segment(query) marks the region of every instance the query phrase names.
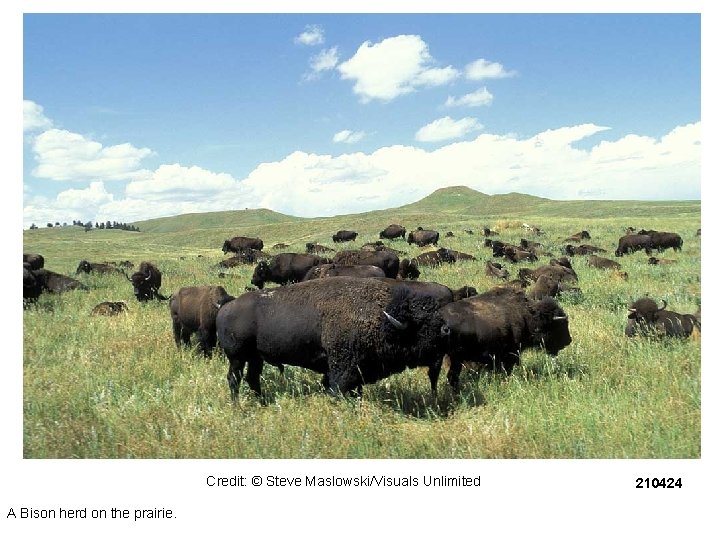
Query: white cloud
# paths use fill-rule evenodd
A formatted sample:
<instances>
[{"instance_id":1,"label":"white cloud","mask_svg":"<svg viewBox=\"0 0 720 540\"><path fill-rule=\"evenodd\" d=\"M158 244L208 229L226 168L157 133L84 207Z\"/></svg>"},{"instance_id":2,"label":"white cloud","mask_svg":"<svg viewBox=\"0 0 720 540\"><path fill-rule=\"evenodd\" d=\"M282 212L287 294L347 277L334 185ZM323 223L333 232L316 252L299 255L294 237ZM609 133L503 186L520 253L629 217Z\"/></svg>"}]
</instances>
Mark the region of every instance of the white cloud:
<instances>
[{"instance_id":1,"label":"white cloud","mask_svg":"<svg viewBox=\"0 0 720 540\"><path fill-rule=\"evenodd\" d=\"M143 179L131 182L126 186L126 193L129 197L155 201L164 200L173 200L192 199L202 195L212 194L235 188L238 182L230 175L225 173L214 173L196 166L186 167L177 164L167 165L161 166L149 176Z\"/></svg>"},{"instance_id":2,"label":"white cloud","mask_svg":"<svg viewBox=\"0 0 720 540\"><path fill-rule=\"evenodd\" d=\"M465 66L465 75L467 79L472 80L494 79L505 78L515 76L516 72L512 71L506 71L502 64L495 62L490 62L483 59L479 59Z\"/></svg>"},{"instance_id":3,"label":"white cloud","mask_svg":"<svg viewBox=\"0 0 720 540\"><path fill-rule=\"evenodd\" d=\"M461 106L476 107L490 105L493 99L493 95L484 87L476 91L457 98L453 96L449 96L444 105L448 107L457 106Z\"/></svg>"},{"instance_id":4,"label":"white cloud","mask_svg":"<svg viewBox=\"0 0 720 540\"><path fill-rule=\"evenodd\" d=\"M364 138L366 134L363 131L355 132L348 130L343 130L336 133L333 137L333 142L339 143L343 143L352 144L358 142Z\"/></svg>"},{"instance_id":5,"label":"white cloud","mask_svg":"<svg viewBox=\"0 0 720 540\"><path fill-rule=\"evenodd\" d=\"M333 47L329 49L324 49L310 59L310 65L311 71L302 76L304 80L312 80L318 78L323 71L328 71L334 69L338 62L338 47Z\"/></svg>"},{"instance_id":6,"label":"white cloud","mask_svg":"<svg viewBox=\"0 0 720 540\"><path fill-rule=\"evenodd\" d=\"M310 46L318 45L324 43L324 37L322 27L318 25L307 25L302 33L294 38L295 43Z\"/></svg>"},{"instance_id":7,"label":"white cloud","mask_svg":"<svg viewBox=\"0 0 720 540\"><path fill-rule=\"evenodd\" d=\"M63 209L82 210L91 207L95 207L109 202L113 200L113 195L106 191L103 182L91 182L88 188L84 189L69 189L58 194L56 201L57 207Z\"/></svg>"},{"instance_id":8,"label":"white cloud","mask_svg":"<svg viewBox=\"0 0 720 540\"><path fill-rule=\"evenodd\" d=\"M38 131L42 131L52 127L52 122L45 116L43 107L32 101L24 100L23 103L23 132Z\"/></svg>"},{"instance_id":9,"label":"white cloud","mask_svg":"<svg viewBox=\"0 0 720 540\"><path fill-rule=\"evenodd\" d=\"M353 90L364 104L374 99L389 101L399 96L413 92L424 86L436 86L446 84L458 77L460 72L451 66L439 68L434 66L435 61L430 54L427 44L418 35L400 35L383 40L376 44L366 41L359 48L353 57L337 66L342 78L355 81Z\"/></svg>"},{"instance_id":10,"label":"white cloud","mask_svg":"<svg viewBox=\"0 0 720 540\"><path fill-rule=\"evenodd\" d=\"M58 129L50 129L37 136L32 146L38 166L31 172L34 176L58 181L79 180L125 180L144 174L139 168L142 159L152 154L152 150L145 148L137 148L128 143L107 147L97 142L87 139L81 135Z\"/></svg>"},{"instance_id":11,"label":"white cloud","mask_svg":"<svg viewBox=\"0 0 720 540\"><path fill-rule=\"evenodd\" d=\"M420 128L415 135L415 139L422 142L434 142L458 138L462 137L468 133L482 129L483 126L474 118L466 117L459 120L455 120L446 116L430 123Z\"/></svg>"}]
</instances>

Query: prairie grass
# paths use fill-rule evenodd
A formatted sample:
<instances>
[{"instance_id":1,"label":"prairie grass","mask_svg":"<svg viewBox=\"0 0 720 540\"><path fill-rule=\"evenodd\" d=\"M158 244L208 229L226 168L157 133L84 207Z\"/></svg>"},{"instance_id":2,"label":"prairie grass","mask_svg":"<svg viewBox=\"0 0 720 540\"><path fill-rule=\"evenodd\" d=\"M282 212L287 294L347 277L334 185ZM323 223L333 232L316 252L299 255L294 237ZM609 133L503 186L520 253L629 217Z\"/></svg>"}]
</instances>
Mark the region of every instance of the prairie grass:
<instances>
[{"instance_id":1,"label":"prairie grass","mask_svg":"<svg viewBox=\"0 0 720 540\"><path fill-rule=\"evenodd\" d=\"M41 296L36 306L24 311L23 406L24 456L32 458L700 458L700 340L627 339L623 334L627 304L643 294L667 301L669 309L694 314L700 303L700 207L699 203L563 203L524 196L480 196L464 190L442 190L437 195L398 209L331 218L301 219L265 211L245 211L166 218L138 224L142 232L58 228L24 231L24 251L44 254L47 268L71 276L80 260L154 261L164 274L162 290L166 295L186 285L221 284L233 295L241 295L250 280L252 265L227 270L224 278L218 277L222 240L237 235L260 236L268 248L279 241L291 246L281 251L305 251L305 242L316 241L336 249L350 249L377 239L378 232L391 222L440 230L440 245L475 255L479 260L423 269L421 279L458 287L469 284L482 291L498 283L484 274L484 262L492 257L480 232L484 225L499 230L501 240L517 244L522 237L541 242L558 256L569 234L588 229L593 238L585 242L603 247L610 258L627 225L679 232L685 241L682 252L661 255L679 261L672 266L649 266L644 252L617 259L630 276L626 282L586 265L584 256L572 259L583 293L560 300L569 317L573 343L554 358L536 350L524 351L521 363L510 377L464 368L460 395L453 398L442 373L437 399L431 398L427 374L423 369L410 370L365 387L362 399L329 397L323 393L318 374L288 365L284 374L266 365L262 382L268 403L262 406L243 383L238 402L231 403L226 380L227 364L220 350L207 360L191 349L177 349L173 341L167 302L137 303L125 275L79 276L91 290ZM91 308L105 300L127 302L130 311L115 317L90 316ZM330 236L343 227L360 232L355 242L333 245ZM525 222L544 228L546 235L529 238L519 225ZM425 250L397 240L391 246L413 256ZM548 262L543 258L537 264L508 265L514 278L518 269ZM451 229L455 237L443 237Z\"/></svg>"}]
</instances>

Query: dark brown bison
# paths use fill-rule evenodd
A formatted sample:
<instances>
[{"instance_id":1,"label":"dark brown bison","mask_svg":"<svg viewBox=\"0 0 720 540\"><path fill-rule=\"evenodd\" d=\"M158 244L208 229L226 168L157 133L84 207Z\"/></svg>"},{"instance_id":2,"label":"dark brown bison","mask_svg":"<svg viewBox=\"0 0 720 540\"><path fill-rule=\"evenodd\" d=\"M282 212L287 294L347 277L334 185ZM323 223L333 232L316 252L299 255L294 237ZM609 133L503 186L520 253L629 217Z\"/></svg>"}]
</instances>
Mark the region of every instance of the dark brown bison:
<instances>
[{"instance_id":1,"label":"dark brown bison","mask_svg":"<svg viewBox=\"0 0 720 540\"><path fill-rule=\"evenodd\" d=\"M127 303L120 301L115 302L113 301L106 301L98 304L92 309L91 314L93 315L110 316L114 316L126 311L127 311Z\"/></svg>"},{"instance_id":2,"label":"dark brown bison","mask_svg":"<svg viewBox=\"0 0 720 540\"><path fill-rule=\"evenodd\" d=\"M315 242L307 242L306 245L306 253L310 254L314 254L334 252L335 250L331 248L322 245Z\"/></svg>"},{"instance_id":3,"label":"dark brown bison","mask_svg":"<svg viewBox=\"0 0 720 540\"><path fill-rule=\"evenodd\" d=\"M603 253L608 250L595 246L584 244L578 246L574 246L570 244L567 244L564 251L567 256L584 255L588 255L596 253Z\"/></svg>"},{"instance_id":4,"label":"dark brown bison","mask_svg":"<svg viewBox=\"0 0 720 540\"><path fill-rule=\"evenodd\" d=\"M648 264L651 265L667 265L676 264L677 260L661 258L652 257L648 257Z\"/></svg>"},{"instance_id":5,"label":"dark brown bison","mask_svg":"<svg viewBox=\"0 0 720 540\"><path fill-rule=\"evenodd\" d=\"M37 270L44 267L44 258L41 254L37 254L23 253L23 263L28 263L31 270Z\"/></svg>"},{"instance_id":6,"label":"dark brown bison","mask_svg":"<svg viewBox=\"0 0 720 540\"><path fill-rule=\"evenodd\" d=\"M479 295L448 304L439 310L447 328L450 365L447 381L456 392L459 386L459 377L463 363L479 363L510 374L520 359L520 351L533 347L544 348L548 354L555 355L572 341L569 331L567 315L553 298L545 298L539 301L531 301L523 292L501 287L497 287Z\"/></svg>"},{"instance_id":7,"label":"dark brown bison","mask_svg":"<svg viewBox=\"0 0 720 540\"><path fill-rule=\"evenodd\" d=\"M490 261L486 261L485 270L485 275L492 277L500 279L508 279L509 273L507 269L503 268L501 264L494 262Z\"/></svg>"},{"instance_id":8,"label":"dark brown bison","mask_svg":"<svg viewBox=\"0 0 720 540\"><path fill-rule=\"evenodd\" d=\"M446 238L454 237L455 236L453 232L451 231L447 231L445 235Z\"/></svg>"},{"instance_id":9,"label":"dark brown bison","mask_svg":"<svg viewBox=\"0 0 720 540\"><path fill-rule=\"evenodd\" d=\"M557 281L565 281L569 283L578 283L577 275L571 265L569 260L565 257L561 257L557 259L551 259L549 264L540 266L534 269L522 268L518 271L519 278L525 280L536 281L542 275L548 275L552 277Z\"/></svg>"},{"instance_id":10,"label":"dark brown bison","mask_svg":"<svg viewBox=\"0 0 720 540\"><path fill-rule=\"evenodd\" d=\"M259 250L263 250L264 244L261 239L241 236L238 236L224 241L222 248L223 253L232 252L236 252L243 248L247 248Z\"/></svg>"},{"instance_id":11,"label":"dark brown bison","mask_svg":"<svg viewBox=\"0 0 720 540\"><path fill-rule=\"evenodd\" d=\"M386 277L384 271L379 267L372 265L344 265L333 263L316 265L308 270L302 281L306 281L314 279L321 279L331 277L342 276L362 278L377 277Z\"/></svg>"},{"instance_id":12,"label":"dark brown bison","mask_svg":"<svg viewBox=\"0 0 720 540\"><path fill-rule=\"evenodd\" d=\"M267 254L261 251L250 248L241 248L234 256L224 260L217 264L222 268L231 268L245 264L255 264L261 260L268 258Z\"/></svg>"},{"instance_id":13,"label":"dark brown bison","mask_svg":"<svg viewBox=\"0 0 720 540\"><path fill-rule=\"evenodd\" d=\"M419 229L418 230L410 232L407 237L408 244L415 244L419 247L423 247L431 244L436 246L439 239L439 231Z\"/></svg>"},{"instance_id":14,"label":"dark brown bison","mask_svg":"<svg viewBox=\"0 0 720 540\"><path fill-rule=\"evenodd\" d=\"M412 259L419 266L438 266L444 263L453 263L457 260L450 250L442 247L435 251L425 252Z\"/></svg>"},{"instance_id":15,"label":"dark brown bison","mask_svg":"<svg viewBox=\"0 0 720 540\"><path fill-rule=\"evenodd\" d=\"M357 232L348 230L340 230L335 233L332 237L333 242L337 243L342 242L354 241L358 234Z\"/></svg>"},{"instance_id":16,"label":"dark brown bison","mask_svg":"<svg viewBox=\"0 0 720 540\"><path fill-rule=\"evenodd\" d=\"M155 299L160 300L169 300L159 292L162 282L162 274L158 268L151 262L143 261L140 265L137 271L127 278L133 283L133 291L138 301L142 302Z\"/></svg>"},{"instance_id":17,"label":"dark brown bison","mask_svg":"<svg viewBox=\"0 0 720 540\"><path fill-rule=\"evenodd\" d=\"M498 235L499 233L486 227L484 227L483 230L483 234L485 237L494 236Z\"/></svg>"},{"instance_id":18,"label":"dark brown bison","mask_svg":"<svg viewBox=\"0 0 720 540\"><path fill-rule=\"evenodd\" d=\"M615 261L602 257L594 255L590 255L587 260L588 267L589 266L601 269L612 269L619 270L621 267L621 265Z\"/></svg>"},{"instance_id":19,"label":"dark brown bison","mask_svg":"<svg viewBox=\"0 0 720 540\"><path fill-rule=\"evenodd\" d=\"M632 303L628 309L628 320L625 330L625 335L631 337L638 335L648 335L664 337L689 337L695 331L700 332L700 323L694 315L682 314L672 311L666 310L667 303L663 300L663 306L659 307L653 299L645 297Z\"/></svg>"},{"instance_id":20,"label":"dark brown bison","mask_svg":"<svg viewBox=\"0 0 720 540\"><path fill-rule=\"evenodd\" d=\"M375 251L357 250L348 250L339 252L334 257L332 262L345 265L373 265L382 269L385 273L386 277L393 278L397 277L399 269L400 263L399 257L394 253L386 250Z\"/></svg>"},{"instance_id":21,"label":"dark brown bison","mask_svg":"<svg viewBox=\"0 0 720 540\"><path fill-rule=\"evenodd\" d=\"M516 246L504 245L503 251L504 259L512 263L525 262L531 262L539 260L533 252L529 251L523 250Z\"/></svg>"},{"instance_id":22,"label":"dark brown bison","mask_svg":"<svg viewBox=\"0 0 720 540\"><path fill-rule=\"evenodd\" d=\"M237 396L245 365L247 369L245 379L252 390L260 396L260 377L265 362L278 366L284 364L299 366L323 374L323 385L332 393L360 392L363 386L409 368L428 366L431 387L435 387L446 346L446 337L437 299L413 287L418 283L393 280L332 277L322 280L312 280L269 291L254 291L244 294L223 306L217 315L217 331L219 344L229 360L228 382L232 398Z\"/></svg>"},{"instance_id":23,"label":"dark brown bison","mask_svg":"<svg viewBox=\"0 0 720 540\"><path fill-rule=\"evenodd\" d=\"M647 234L650 238L651 247L659 252L663 251L666 249L671 248L675 251L682 251L683 240L679 234L671 232L664 232L651 230L647 231L643 229L638 234Z\"/></svg>"},{"instance_id":24,"label":"dark brown bison","mask_svg":"<svg viewBox=\"0 0 720 540\"><path fill-rule=\"evenodd\" d=\"M330 262L326 258L322 258L315 255L290 253L284 253L273 256L269 261L260 261L256 267L250 282L261 290L266 282L272 282L284 285L301 281L311 267L321 264Z\"/></svg>"},{"instance_id":25,"label":"dark brown bison","mask_svg":"<svg viewBox=\"0 0 720 540\"><path fill-rule=\"evenodd\" d=\"M457 261L461 261L466 260L476 261L477 259L476 257L470 254L450 249L447 249L451 256L455 257L456 262Z\"/></svg>"},{"instance_id":26,"label":"dark brown bison","mask_svg":"<svg viewBox=\"0 0 720 540\"><path fill-rule=\"evenodd\" d=\"M86 260L81 260L76 270L75 274L86 273L102 273L106 274L117 273L123 273L122 269L118 267L108 263L92 263Z\"/></svg>"},{"instance_id":27,"label":"dark brown bison","mask_svg":"<svg viewBox=\"0 0 720 540\"><path fill-rule=\"evenodd\" d=\"M182 288L172 295L169 304L174 338L177 346L189 345L192 333L197 335L197 349L207 357L211 356L217 341L216 326L217 313L222 306L234 299L222 286L195 286Z\"/></svg>"},{"instance_id":28,"label":"dark brown bison","mask_svg":"<svg viewBox=\"0 0 720 540\"><path fill-rule=\"evenodd\" d=\"M581 292L579 288L574 286L569 281L560 279L548 274L541 274L532 287L528 289L526 293L529 299L540 300L546 297L559 297L561 293L580 294Z\"/></svg>"},{"instance_id":29,"label":"dark brown bison","mask_svg":"<svg viewBox=\"0 0 720 540\"><path fill-rule=\"evenodd\" d=\"M650 256L653 245L650 236L646 234L629 234L620 238L618 242L618 247L615 252L615 257L621 257L627 254L630 254L640 250L645 250L646 254Z\"/></svg>"},{"instance_id":30,"label":"dark brown bison","mask_svg":"<svg viewBox=\"0 0 720 540\"><path fill-rule=\"evenodd\" d=\"M391 224L378 234L381 239L395 239L400 237L405 238L406 234L406 230L403 226L395 224Z\"/></svg>"},{"instance_id":31,"label":"dark brown bison","mask_svg":"<svg viewBox=\"0 0 720 540\"><path fill-rule=\"evenodd\" d=\"M414 280L418 279L420 275L420 271L416 262L415 259L411 259L405 258L400 261L399 266L397 277L404 280Z\"/></svg>"},{"instance_id":32,"label":"dark brown bison","mask_svg":"<svg viewBox=\"0 0 720 540\"><path fill-rule=\"evenodd\" d=\"M289 247L289 245L284 243L276 243L270 248L273 249L285 249Z\"/></svg>"},{"instance_id":33,"label":"dark brown bison","mask_svg":"<svg viewBox=\"0 0 720 540\"><path fill-rule=\"evenodd\" d=\"M591 237L588 231L583 230L579 232L572 235L564 240L566 242L580 242L584 239L591 239Z\"/></svg>"},{"instance_id":34,"label":"dark brown bison","mask_svg":"<svg viewBox=\"0 0 720 540\"><path fill-rule=\"evenodd\" d=\"M88 290L88 287L83 284L79 281L70 277L42 268L35 270L32 269L30 263L23 263L23 304L26 308L30 303L35 302L42 292L59 293L77 289L82 290Z\"/></svg>"}]
</instances>

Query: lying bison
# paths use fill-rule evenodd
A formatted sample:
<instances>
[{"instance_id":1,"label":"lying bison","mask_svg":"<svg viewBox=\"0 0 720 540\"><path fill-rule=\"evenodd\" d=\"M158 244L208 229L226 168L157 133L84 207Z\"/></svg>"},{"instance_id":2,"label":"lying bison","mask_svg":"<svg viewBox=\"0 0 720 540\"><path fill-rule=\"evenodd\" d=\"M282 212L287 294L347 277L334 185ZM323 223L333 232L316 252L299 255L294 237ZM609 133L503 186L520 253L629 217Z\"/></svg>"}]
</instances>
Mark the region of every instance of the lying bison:
<instances>
[{"instance_id":1,"label":"lying bison","mask_svg":"<svg viewBox=\"0 0 720 540\"><path fill-rule=\"evenodd\" d=\"M669 265L676 264L678 260L670 259L652 257L648 257L648 264L651 265Z\"/></svg>"},{"instance_id":2,"label":"lying bison","mask_svg":"<svg viewBox=\"0 0 720 540\"><path fill-rule=\"evenodd\" d=\"M44 267L44 258L41 254L37 254L23 253L23 263L28 263L31 270L37 270Z\"/></svg>"},{"instance_id":3,"label":"lying bison","mask_svg":"<svg viewBox=\"0 0 720 540\"><path fill-rule=\"evenodd\" d=\"M393 278L397 277L399 270L400 262L399 258L395 253L384 250L377 251L355 250L340 251L335 255L332 262L345 265L373 265L382 269L385 273L386 277Z\"/></svg>"},{"instance_id":4,"label":"lying bison","mask_svg":"<svg viewBox=\"0 0 720 540\"><path fill-rule=\"evenodd\" d=\"M259 250L263 250L264 244L261 239L241 236L238 236L224 241L222 248L223 253L232 252L236 252L243 248L247 248Z\"/></svg>"},{"instance_id":5,"label":"lying bison","mask_svg":"<svg viewBox=\"0 0 720 540\"><path fill-rule=\"evenodd\" d=\"M310 269L316 265L329 262L327 259L308 254L284 253L273 256L269 261L263 261L259 262L255 269L250 282L261 290L267 282L273 282L282 285L301 281Z\"/></svg>"},{"instance_id":6,"label":"lying bison","mask_svg":"<svg viewBox=\"0 0 720 540\"><path fill-rule=\"evenodd\" d=\"M88 287L84 285L79 281L70 277L42 268L33 271L30 263L23 263L23 304L26 308L30 303L35 302L42 292L59 293L77 289L82 290L88 290Z\"/></svg>"},{"instance_id":7,"label":"lying bison","mask_svg":"<svg viewBox=\"0 0 720 540\"><path fill-rule=\"evenodd\" d=\"M321 279L330 277L343 276L360 278L375 277L386 277L384 271L379 267L372 265L345 265L332 263L322 264L310 268L301 281L306 281L314 279Z\"/></svg>"},{"instance_id":8,"label":"lying bison","mask_svg":"<svg viewBox=\"0 0 720 540\"><path fill-rule=\"evenodd\" d=\"M265 362L278 366L284 364L299 366L323 374L324 387L333 393L360 392L362 386L412 367L427 366L432 387L436 383L446 346L445 330L438 312L439 302L433 297L396 280L332 277L322 280L312 280L269 291L254 291L244 294L223 306L217 316L218 341L229 360L228 382L232 398L237 398L245 364L248 370L245 379L252 390L260 396L260 377Z\"/></svg>"},{"instance_id":9,"label":"lying bison","mask_svg":"<svg viewBox=\"0 0 720 540\"><path fill-rule=\"evenodd\" d=\"M194 286L182 288L172 295L169 305L175 342L179 348L181 344L189 345L191 336L194 332L197 336L197 349L207 357L211 356L217 341L216 326L216 319L219 309L235 298L228 294L222 286Z\"/></svg>"},{"instance_id":10,"label":"lying bison","mask_svg":"<svg viewBox=\"0 0 720 540\"><path fill-rule=\"evenodd\" d=\"M625 330L625 335L631 337L638 335L649 335L673 337L689 337L695 330L700 331L700 323L694 315L688 314L682 314L672 311L666 310L667 303L663 300L663 306L659 307L653 299L646 297L635 301L628 307L628 320Z\"/></svg>"},{"instance_id":11,"label":"lying bison","mask_svg":"<svg viewBox=\"0 0 720 540\"><path fill-rule=\"evenodd\" d=\"M459 377L463 363L479 363L510 374L513 368L520 360L520 351L532 347L544 348L548 354L555 355L572 341L569 331L567 315L553 298L545 298L539 301L531 301L523 292L508 288L498 287L476 296L448 304L440 309L440 313L447 327L450 364L447 381L456 392L459 388Z\"/></svg>"},{"instance_id":12,"label":"lying bison","mask_svg":"<svg viewBox=\"0 0 720 540\"><path fill-rule=\"evenodd\" d=\"M572 235L564 240L564 241L569 242L579 242L583 240L584 239L591 239L591 237L588 231L583 230L579 232Z\"/></svg>"},{"instance_id":13,"label":"lying bison","mask_svg":"<svg viewBox=\"0 0 720 540\"><path fill-rule=\"evenodd\" d=\"M334 252L335 250L326 246L324 246L315 242L307 242L306 245L306 253L310 254L314 254Z\"/></svg>"},{"instance_id":14,"label":"lying bison","mask_svg":"<svg viewBox=\"0 0 720 540\"><path fill-rule=\"evenodd\" d=\"M121 273L124 271L122 269L109 263L92 263L86 260L81 260L76 270L75 274L86 273L97 273L104 274Z\"/></svg>"},{"instance_id":15,"label":"lying bison","mask_svg":"<svg viewBox=\"0 0 720 540\"><path fill-rule=\"evenodd\" d=\"M356 231L344 230L340 230L335 233L332 237L333 242L338 243L343 242L354 241L358 234Z\"/></svg>"},{"instance_id":16,"label":"lying bison","mask_svg":"<svg viewBox=\"0 0 720 540\"><path fill-rule=\"evenodd\" d=\"M603 253L608 250L595 246L584 244L578 246L574 246L568 243L565 247L564 252L567 256L584 255L588 255L596 253Z\"/></svg>"},{"instance_id":17,"label":"lying bison","mask_svg":"<svg viewBox=\"0 0 720 540\"><path fill-rule=\"evenodd\" d=\"M130 276L126 275L133 285L133 292L137 300L141 302L147 301L155 299L160 300L169 300L159 292L162 282L162 275L159 269L151 262L143 261L140 265L137 271Z\"/></svg>"},{"instance_id":18,"label":"lying bison","mask_svg":"<svg viewBox=\"0 0 720 540\"><path fill-rule=\"evenodd\" d=\"M387 227L379 233L379 239L395 239L400 237L405 238L406 234L406 230L402 225L392 224Z\"/></svg>"},{"instance_id":19,"label":"lying bison","mask_svg":"<svg viewBox=\"0 0 720 540\"><path fill-rule=\"evenodd\" d=\"M493 262L488 260L485 267L485 275L496 278L501 279L508 279L509 273L507 269L503 268L500 263Z\"/></svg>"},{"instance_id":20,"label":"lying bison","mask_svg":"<svg viewBox=\"0 0 720 540\"><path fill-rule=\"evenodd\" d=\"M110 316L114 316L124 312L128 309L126 303L121 301L105 301L98 304L92 309L91 314L93 315Z\"/></svg>"},{"instance_id":21,"label":"lying bison","mask_svg":"<svg viewBox=\"0 0 720 540\"><path fill-rule=\"evenodd\" d=\"M436 246L439 239L439 231L419 229L409 233L406 241L410 244L415 243L419 247L423 247L431 244Z\"/></svg>"},{"instance_id":22,"label":"lying bison","mask_svg":"<svg viewBox=\"0 0 720 540\"><path fill-rule=\"evenodd\" d=\"M594 255L590 255L587 260L588 267L589 266L601 269L608 269L619 270L621 267L621 265L615 261L602 257Z\"/></svg>"},{"instance_id":23,"label":"lying bison","mask_svg":"<svg viewBox=\"0 0 720 540\"><path fill-rule=\"evenodd\" d=\"M400 261L399 266L397 277L404 280L417 280L420 275L420 271L418 267L417 262L413 259L404 258Z\"/></svg>"}]
</instances>

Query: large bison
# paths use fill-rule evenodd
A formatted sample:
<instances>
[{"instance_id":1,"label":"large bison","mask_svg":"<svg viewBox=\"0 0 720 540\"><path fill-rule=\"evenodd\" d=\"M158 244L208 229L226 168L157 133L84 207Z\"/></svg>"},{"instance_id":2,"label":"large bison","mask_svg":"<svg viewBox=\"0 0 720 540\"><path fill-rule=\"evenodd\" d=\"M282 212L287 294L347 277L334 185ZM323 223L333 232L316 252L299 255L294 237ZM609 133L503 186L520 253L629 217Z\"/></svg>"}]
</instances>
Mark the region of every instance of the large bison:
<instances>
[{"instance_id":1,"label":"large bison","mask_svg":"<svg viewBox=\"0 0 720 540\"><path fill-rule=\"evenodd\" d=\"M400 261L399 266L397 277L404 280L417 280L420 275L420 271L418 267L417 262L413 259L404 258Z\"/></svg>"},{"instance_id":2,"label":"large bison","mask_svg":"<svg viewBox=\"0 0 720 540\"><path fill-rule=\"evenodd\" d=\"M621 257L624 255L633 253L640 250L645 250L646 254L649 256L653 247L650 236L646 234L629 234L620 238L618 242L618 247L615 252L615 257Z\"/></svg>"},{"instance_id":3,"label":"large bison","mask_svg":"<svg viewBox=\"0 0 720 540\"><path fill-rule=\"evenodd\" d=\"M333 242L338 243L343 242L354 241L358 234L357 232L348 230L340 230L335 233L332 237Z\"/></svg>"},{"instance_id":4,"label":"large bison","mask_svg":"<svg viewBox=\"0 0 720 540\"><path fill-rule=\"evenodd\" d=\"M549 264L540 266L534 269L523 268L518 271L519 278L526 281L530 280L535 281L542 275L548 275L552 277L557 281L564 281L570 283L577 283L578 279L577 275L567 257L561 257L557 259L551 259Z\"/></svg>"},{"instance_id":5,"label":"large bison","mask_svg":"<svg viewBox=\"0 0 720 540\"><path fill-rule=\"evenodd\" d=\"M155 299L162 300L169 300L159 292L162 282L162 274L158 268L151 262L143 261L140 265L137 271L127 278L133 283L133 292L137 300L141 302L147 301Z\"/></svg>"},{"instance_id":6,"label":"large bison","mask_svg":"<svg viewBox=\"0 0 720 540\"><path fill-rule=\"evenodd\" d=\"M302 281L306 281L314 279L320 279L339 276L344 276L360 278L375 277L386 277L384 271L379 267L372 265L345 265L332 263L316 265L310 269L303 278Z\"/></svg>"},{"instance_id":7,"label":"large bison","mask_svg":"<svg viewBox=\"0 0 720 540\"><path fill-rule=\"evenodd\" d=\"M423 253L412 259L419 266L438 266L444 263L455 263L457 259L455 255L449 249L440 247L438 250Z\"/></svg>"},{"instance_id":8,"label":"large bison","mask_svg":"<svg viewBox=\"0 0 720 540\"><path fill-rule=\"evenodd\" d=\"M301 281L310 269L314 266L330 262L326 259L315 255L291 253L284 253L273 256L269 261L260 261L256 267L250 282L261 290L266 282L272 282L284 285Z\"/></svg>"},{"instance_id":9,"label":"large bison","mask_svg":"<svg viewBox=\"0 0 720 540\"><path fill-rule=\"evenodd\" d=\"M335 255L332 262L345 265L373 265L382 269L385 273L386 277L393 278L397 277L399 271L400 263L399 257L395 253L385 250L374 251L358 250L348 250L339 252Z\"/></svg>"},{"instance_id":10,"label":"large bison","mask_svg":"<svg viewBox=\"0 0 720 540\"><path fill-rule=\"evenodd\" d=\"M662 252L666 249L671 248L675 251L682 251L683 241L679 234L670 232L664 232L652 230L647 230L641 229L638 234L645 234L649 236L652 249Z\"/></svg>"},{"instance_id":11,"label":"large bison","mask_svg":"<svg viewBox=\"0 0 720 540\"><path fill-rule=\"evenodd\" d=\"M400 237L405 238L406 234L406 230L403 226L395 224L391 224L379 233L379 239L395 239Z\"/></svg>"},{"instance_id":12,"label":"large bison","mask_svg":"<svg viewBox=\"0 0 720 540\"><path fill-rule=\"evenodd\" d=\"M396 280L333 277L322 280L313 280L270 291L254 291L246 293L222 307L217 316L218 341L229 360L228 382L232 398L237 397L244 368L247 363L245 379L252 390L260 396L260 378L264 362L278 366L286 364L307 368L322 374L325 387L334 394L361 390L362 386L412 367L428 366L432 387L437 380L446 345L445 330L438 312L439 302L433 297Z\"/></svg>"},{"instance_id":13,"label":"large bison","mask_svg":"<svg viewBox=\"0 0 720 540\"><path fill-rule=\"evenodd\" d=\"M688 314L682 314L672 311L666 310L667 303L663 300L663 306L659 307L653 299L646 297L635 301L628 307L628 320L625 330L625 335L631 337L638 335L650 335L674 337L689 337L695 330L700 331L700 323L694 315Z\"/></svg>"},{"instance_id":14,"label":"large bison","mask_svg":"<svg viewBox=\"0 0 720 540\"><path fill-rule=\"evenodd\" d=\"M23 263L28 263L31 270L37 270L44 267L44 257L39 254L23 253Z\"/></svg>"},{"instance_id":15,"label":"large bison","mask_svg":"<svg viewBox=\"0 0 720 540\"><path fill-rule=\"evenodd\" d=\"M60 293L75 289L88 290L88 287L84 285L79 281L70 277L42 268L33 271L30 263L23 263L23 301L24 307L37 300L42 292Z\"/></svg>"},{"instance_id":16,"label":"large bison","mask_svg":"<svg viewBox=\"0 0 720 540\"><path fill-rule=\"evenodd\" d=\"M419 229L418 230L410 232L407 237L407 242L410 244L415 243L419 247L423 247L431 244L436 246L439 239L439 231Z\"/></svg>"},{"instance_id":17,"label":"large bison","mask_svg":"<svg viewBox=\"0 0 720 540\"><path fill-rule=\"evenodd\" d=\"M224 241L222 248L223 253L232 252L236 252L243 248L247 248L259 250L263 250L264 244L261 239L241 236L238 236Z\"/></svg>"},{"instance_id":18,"label":"large bison","mask_svg":"<svg viewBox=\"0 0 720 540\"><path fill-rule=\"evenodd\" d=\"M539 301L531 301L523 292L508 288L498 287L476 296L448 304L440 309L440 313L447 327L450 364L448 379L450 386L457 392L459 385L459 377L463 363L471 362L483 364L510 374L513 368L520 360L520 351L530 347L544 348L548 354L555 355L572 341L569 331L567 315L553 298L545 298Z\"/></svg>"},{"instance_id":19,"label":"large bison","mask_svg":"<svg viewBox=\"0 0 720 540\"><path fill-rule=\"evenodd\" d=\"M182 288L172 295L169 304L172 322L173 335L177 346L189 345L192 333L197 334L197 349L207 357L211 356L217 341L216 326L216 319L219 309L235 298L228 294L222 286L194 286Z\"/></svg>"}]
</instances>

